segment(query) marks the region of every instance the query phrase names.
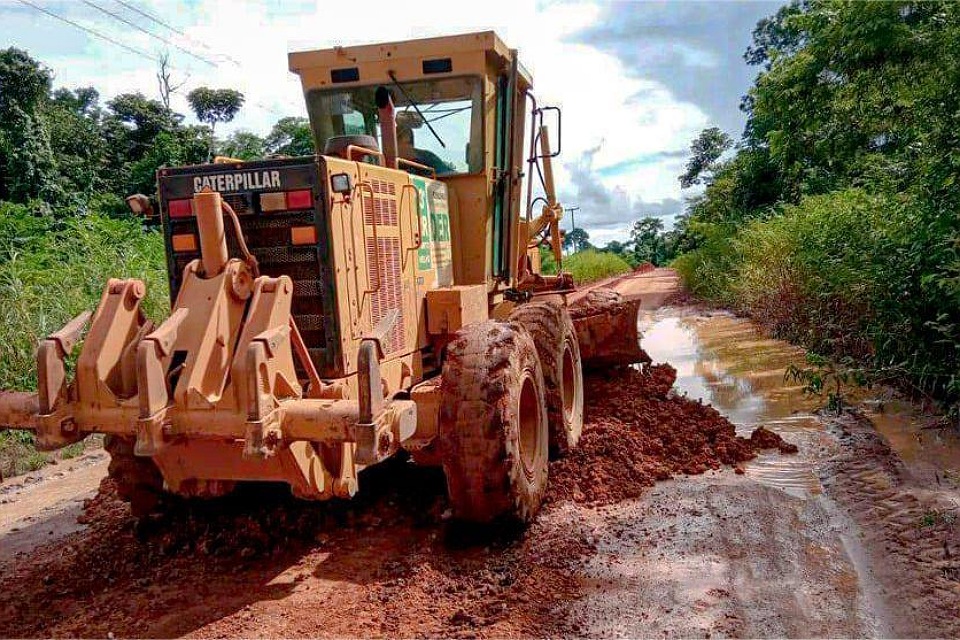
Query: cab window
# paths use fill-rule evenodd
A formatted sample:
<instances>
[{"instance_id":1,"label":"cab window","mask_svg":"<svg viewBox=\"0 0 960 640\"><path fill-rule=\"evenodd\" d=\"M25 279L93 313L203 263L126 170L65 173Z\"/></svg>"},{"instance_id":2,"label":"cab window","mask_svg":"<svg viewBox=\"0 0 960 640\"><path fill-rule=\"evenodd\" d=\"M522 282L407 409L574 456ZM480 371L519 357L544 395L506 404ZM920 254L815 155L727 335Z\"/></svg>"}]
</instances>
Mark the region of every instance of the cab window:
<instances>
[{"instance_id":1,"label":"cab window","mask_svg":"<svg viewBox=\"0 0 960 640\"><path fill-rule=\"evenodd\" d=\"M462 77L401 83L402 92L396 86L385 85L391 92L395 104L398 135L398 152L401 157L432 167L439 175L481 172L483 167L482 104L482 85L479 77ZM306 97L311 125L319 149L323 149L327 140L334 136L368 134L380 141L378 114L374 98L376 86L358 87L311 90Z\"/></svg>"}]
</instances>

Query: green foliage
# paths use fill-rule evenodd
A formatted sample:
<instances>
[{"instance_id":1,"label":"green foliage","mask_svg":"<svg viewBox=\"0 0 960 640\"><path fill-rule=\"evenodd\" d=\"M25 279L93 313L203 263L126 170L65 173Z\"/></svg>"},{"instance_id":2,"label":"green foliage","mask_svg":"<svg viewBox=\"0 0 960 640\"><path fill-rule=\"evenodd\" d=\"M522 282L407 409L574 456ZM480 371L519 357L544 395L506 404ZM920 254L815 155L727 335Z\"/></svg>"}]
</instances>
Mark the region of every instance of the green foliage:
<instances>
[{"instance_id":1,"label":"green foliage","mask_svg":"<svg viewBox=\"0 0 960 640\"><path fill-rule=\"evenodd\" d=\"M36 387L34 352L39 339L58 329L68 320L83 311L95 308L109 277L138 277L146 282L148 293L145 307L148 315L156 320L162 319L169 308L163 243L159 232L143 230L137 220L113 219L94 211L83 217L61 218L41 214L33 207L0 202L0 388L28 390Z\"/></svg>"},{"instance_id":2,"label":"green foliage","mask_svg":"<svg viewBox=\"0 0 960 640\"><path fill-rule=\"evenodd\" d=\"M220 144L217 151L220 155L243 160L253 160L263 158L266 154L266 143L264 139L252 132L240 130L235 132Z\"/></svg>"},{"instance_id":3,"label":"green foliage","mask_svg":"<svg viewBox=\"0 0 960 640\"><path fill-rule=\"evenodd\" d=\"M243 104L245 99L242 93L233 89L212 89L208 87L198 87L190 92L186 97L198 120L214 127L217 123L232 121Z\"/></svg>"},{"instance_id":4,"label":"green foliage","mask_svg":"<svg viewBox=\"0 0 960 640\"><path fill-rule=\"evenodd\" d=\"M573 254L563 259L563 269L572 274L577 283L583 284L630 272L632 268L630 264L621 257L611 253L590 248Z\"/></svg>"},{"instance_id":5,"label":"green foliage","mask_svg":"<svg viewBox=\"0 0 960 640\"><path fill-rule=\"evenodd\" d=\"M50 90L52 79L51 72L32 59L25 51L13 47L0 51L0 118L5 119L13 109L19 109L31 114L37 109Z\"/></svg>"},{"instance_id":6,"label":"green foliage","mask_svg":"<svg viewBox=\"0 0 960 640\"><path fill-rule=\"evenodd\" d=\"M630 232L630 236L633 247L633 254L636 264L647 262L657 265L666 264L667 240L663 233L664 226L661 219L653 217L647 217L635 222Z\"/></svg>"},{"instance_id":7,"label":"green foliage","mask_svg":"<svg viewBox=\"0 0 960 640\"><path fill-rule=\"evenodd\" d=\"M583 228L574 228L563 234L562 246L566 250L571 250L574 252L582 251L592 247L589 241L589 235Z\"/></svg>"},{"instance_id":8,"label":"green foliage","mask_svg":"<svg viewBox=\"0 0 960 640\"><path fill-rule=\"evenodd\" d=\"M862 371L873 379L897 379L950 403L960 403L960 217L960 153L960 5L948 2L853 3L840 0L807 0L792 3L758 24L745 59L763 68L742 104L749 120L736 156L718 166L703 195L692 200L685 219L679 224L682 255L674 263L693 291L751 314L778 334L844 364L842 371Z\"/></svg>"},{"instance_id":9,"label":"green foliage","mask_svg":"<svg viewBox=\"0 0 960 640\"><path fill-rule=\"evenodd\" d=\"M301 117L284 117L277 121L265 139L265 145L268 153L290 156L299 156L312 155L316 153L312 131L308 119Z\"/></svg>"},{"instance_id":10,"label":"green foliage","mask_svg":"<svg viewBox=\"0 0 960 640\"><path fill-rule=\"evenodd\" d=\"M541 264L540 273L547 275L553 275L557 274L558 270L556 262L554 258L552 250L549 247L541 245L539 249Z\"/></svg>"},{"instance_id":11,"label":"green foliage","mask_svg":"<svg viewBox=\"0 0 960 640\"><path fill-rule=\"evenodd\" d=\"M860 367L844 365L808 350L806 357L806 366L802 367L791 363L785 371L784 381L802 384L804 393L821 397L825 394L827 398L826 409L839 415L848 404L846 397L846 388L853 386L870 386L870 374Z\"/></svg>"},{"instance_id":12,"label":"green foliage","mask_svg":"<svg viewBox=\"0 0 960 640\"><path fill-rule=\"evenodd\" d=\"M29 472L41 468L49 462L49 456L36 450L34 437L32 433L24 431L0 431L0 479Z\"/></svg>"},{"instance_id":13,"label":"green foliage","mask_svg":"<svg viewBox=\"0 0 960 640\"><path fill-rule=\"evenodd\" d=\"M717 166L717 162L721 155L732 146L731 137L716 127L712 127L702 131L700 135L691 143L691 156L687 163L685 173L679 177L682 188L688 188L696 184L709 183L713 172Z\"/></svg>"},{"instance_id":14,"label":"green foliage","mask_svg":"<svg viewBox=\"0 0 960 640\"><path fill-rule=\"evenodd\" d=\"M213 89L206 87L198 87L190 92L186 97L198 120L210 126L209 156L213 154L215 143L214 134L217 123L232 121L246 100L241 92L231 89Z\"/></svg>"}]
</instances>

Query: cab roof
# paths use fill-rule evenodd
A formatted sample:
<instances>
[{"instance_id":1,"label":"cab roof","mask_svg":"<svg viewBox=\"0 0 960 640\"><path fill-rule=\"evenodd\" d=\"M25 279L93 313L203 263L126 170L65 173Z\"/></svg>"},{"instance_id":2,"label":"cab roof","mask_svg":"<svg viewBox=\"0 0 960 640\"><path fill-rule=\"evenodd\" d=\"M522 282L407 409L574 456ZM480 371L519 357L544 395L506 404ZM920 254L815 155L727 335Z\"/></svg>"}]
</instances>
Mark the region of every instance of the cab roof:
<instances>
[{"instance_id":1,"label":"cab roof","mask_svg":"<svg viewBox=\"0 0 960 640\"><path fill-rule=\"evenodd\" d=\"M509 49L493 30L472 33L357 46L340 46L320 50L292 52L288 55L289 70L300 75L305 90L336 85L362 85L390 81L388 71L392 71L399 81L470 74L486 74L492 64L494 68L506 68L516 55L516 50ZM532 84L530 74L518 64L521 76L526 85Z\"/></svg>"}]
</instances>

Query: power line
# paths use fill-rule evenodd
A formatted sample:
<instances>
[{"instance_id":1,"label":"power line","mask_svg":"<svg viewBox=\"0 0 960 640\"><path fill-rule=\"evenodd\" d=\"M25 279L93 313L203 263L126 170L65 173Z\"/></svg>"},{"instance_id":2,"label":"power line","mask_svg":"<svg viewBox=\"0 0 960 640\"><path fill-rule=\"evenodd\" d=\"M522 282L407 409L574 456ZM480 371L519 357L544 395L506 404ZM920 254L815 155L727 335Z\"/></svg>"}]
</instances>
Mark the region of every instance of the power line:
<instances>
[{"instance_id":1,"label":"power line","mask_svg":"<svg viewBox=\"0 0 960 640\"><path fill-rule=\"evenodd\" d=\"M33 3L28 0L17 0L20 2L58 20L80 29L96 37L111 43L139 56L143 57L155 63L157 60L153 56L146 52L118 41L110 37L62 16Z\"/></svg>"},{"instance_id":2,"label":"power line","mask_svg":"<svg viewBox=\"0 0 960 640\"><path fill-rule=\"evenodd\" d=\"M201 41L195 39L175 27L132 4L123 0L114 0L119 4L147 19L183 37L189 41L204 48L208 51L224 58L228 60L236 66L242 66L239 62L227 54L217 52L209 46Z\"/></svg>"},{"instance_id":3,"label":"power line","mask_svg":"<svg viewBox=\"0 0 960 640\"><path fill-rule=\"evenodd\" d=\"M29 0L17 0L21 3L53 18L79 29L96 37L120 47L153 63L157 63L158 59L146 52L137 48L123 43L96 30L92 29L34 3ZM281 117L288 115L259 101L253 101L253 105ZM212 66L219 67L216 63L203 60ZM103 10L90 2L84 1L85 3ZM116 0L126 6L121 0ZM104 13L110 13L104 9Z\"/></svg>"},{"instance_id":4,"label":"power line","mask_svg":"<svg viewBox=\"0 0 960 640\"><path fill-rule=\"evenodd\" d=\"M155 39L166 44L174 47L196 59L216 68L217 64L182 47L164 38L153 33L115 13L89 0L82 0L84 4L89 6Z\"/></svg>"},{"instance_id":5,"label":"power line","mask_svg":"<svg viewBox=\"0 0 960 640\"><path fill-rule=\"evenodd\" d=\"M157 24L181 36L192 43L202 47L217 56L221 56L238 67L242 66L240 62L228 55L216 51L203 42L193 38L182 31L148 12L125 0L114 0L120 5ZM253 105L280 117L288 115L259 101L253 101ZM97 6L88 0L83 1L111 15L116 15ZM200 58L213 66L218 67L219 65L208 60ZM160 39L160 37L146 31L147 35ZM136 26L139 30L144 31L141 27ZM130 24L125 20L121 21ZM187 52L196 57L193 53ZM184 50L178 46L177 48Z\"/></svg>"}]
</instances>

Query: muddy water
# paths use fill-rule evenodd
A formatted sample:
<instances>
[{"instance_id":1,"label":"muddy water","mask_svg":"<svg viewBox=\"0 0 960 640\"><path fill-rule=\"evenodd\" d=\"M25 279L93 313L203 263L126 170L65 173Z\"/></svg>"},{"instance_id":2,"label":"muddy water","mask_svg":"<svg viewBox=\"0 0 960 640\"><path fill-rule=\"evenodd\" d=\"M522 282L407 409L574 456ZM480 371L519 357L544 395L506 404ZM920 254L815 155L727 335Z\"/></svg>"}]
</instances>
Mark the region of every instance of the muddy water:
<instances>
[{"instance_id":1,"label":"muddy water","mask_svg":"<svg viewBox=\"0 0 960 640\"><path fill-rule=\"evenodd\" d=\"M763 484L779 488L799 497L819 494L821 489L813 464L814 452L833 443L814 413L820 401L803 393L801 386L787 382L784 377L785 369L792 363L803 365L804 351L785 342L764 338L750 322L725 313L702 314L671 308L665 308L641 317L644 347L655 362L668 362L677 369L676 392L712 405L735 424L740 435L748 436L751 431L762 424L800 447L800 455L785 456L774 453L764 454L745 467L747 474Z\"/></svg>"},{"instance_id":2,"label":"muddy water","mask_svg":"<svg viewBox=\"0 0 960 640\"><path fill-rule=\"evenodd\" d=\"M739 433L745 435L762 424L801 448L798 456L765 454L745 467L748 475L767 485L777 487L799 497L819 494L821 489L814 467L815 460L835 447L836 443L815 413L823 404L823 399L803 393L802 387L785 379L785 370L791 364L804 365L804 350L782 341L766 338L749 321L724 312L704 312L675 308L663 308L640 315L644 347L655 362L670 362L677 370L676 392L710 403L735 424ZM960 485L960 432L950 425L937 422L921 413L911 404L891 398L891 392L884 390L853 389L848 392L852 401L867 409L867 415L891 446L911 468L920 473L937 474L937 480Z\"/></svg>"},{"instance_id":3,"label":"muddy water","mask_svg":"<svg viewBox=\"0 0 960 640\"><path fill-rule=\"evenodd\" d=\"M867 414L874 426L916 475L931 476L936 484L960 487L960 432L955 424L919 413L914 406L899 400L879 401L870 404L874 409Z\"/></svg>"}]
</instances>

